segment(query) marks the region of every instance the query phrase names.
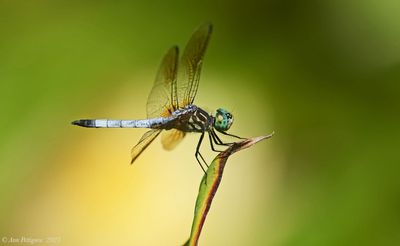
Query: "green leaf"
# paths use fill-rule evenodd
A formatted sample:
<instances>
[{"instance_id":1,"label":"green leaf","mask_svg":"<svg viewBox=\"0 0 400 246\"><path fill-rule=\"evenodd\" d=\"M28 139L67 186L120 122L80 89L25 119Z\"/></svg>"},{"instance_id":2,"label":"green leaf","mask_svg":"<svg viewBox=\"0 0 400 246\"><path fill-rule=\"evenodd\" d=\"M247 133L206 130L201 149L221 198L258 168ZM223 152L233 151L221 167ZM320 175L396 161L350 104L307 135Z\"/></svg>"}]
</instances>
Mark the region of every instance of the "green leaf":
<instances>
[{"instance_id":1,"label":"green leaf","mask_svg":"<svg viewBox=\"0 0 400 246\"><path fill-rule=\"evenodd\" d=\"M211 206L212 201L218 188L222 178L223 173L227 160L232 154L236 152L250 147L258 142L268 138L272 137L274 133L272 133L269 135L246 139L242 141L234 143L225 150L217 155L208 168L206 173L203 177L201 181L199 191L196 202L193 221L192 226L190 238L188 240L183 246L193 246L197 245L206 217Z\"/></svg>"}]
</instances>

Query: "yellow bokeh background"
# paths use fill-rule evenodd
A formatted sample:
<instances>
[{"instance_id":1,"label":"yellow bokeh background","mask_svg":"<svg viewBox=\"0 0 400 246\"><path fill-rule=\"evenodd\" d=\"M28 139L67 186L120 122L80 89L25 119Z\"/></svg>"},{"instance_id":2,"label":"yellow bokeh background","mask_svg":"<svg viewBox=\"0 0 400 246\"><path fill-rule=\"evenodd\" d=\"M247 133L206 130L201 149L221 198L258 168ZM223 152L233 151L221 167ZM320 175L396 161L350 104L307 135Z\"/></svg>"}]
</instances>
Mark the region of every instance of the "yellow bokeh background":
<instances>
[{"instance_id":1,"label":"yellow bokeh background","mask_svg":"<svg viewBox=\"0 0 400 246\"><path fill-rule=\"evenodd\" d=\"M146 101L162 56L170 46L177 44L182 49L196 27L207 20L214 24L214 31L205 59L196 104L210 112L222 107L232 111L236 121L229 132L246 137L262 135L275 131L275 136L231 157L200 237L199 245L394 245L400 241L398 203L400 160L397 154L399 140L400 18L400 4L390 1L337 1L333 2L305 1L205 1L108 2L44 1L1 1L0 9L0 239L4 245L16 245L8 241L12 238L57 238L59 245L182 245L189 236L198 187L203 174L194 157L198 134L189 134L177 148L170 152L163 150L158 138L134 164L130 165L130 150L144 133L145 129L90 129L71 126L70 121L82 118L142 119L146 116ZM215 155L205 142L201 150L210 162Z\"/></svg>"}]
</instances>

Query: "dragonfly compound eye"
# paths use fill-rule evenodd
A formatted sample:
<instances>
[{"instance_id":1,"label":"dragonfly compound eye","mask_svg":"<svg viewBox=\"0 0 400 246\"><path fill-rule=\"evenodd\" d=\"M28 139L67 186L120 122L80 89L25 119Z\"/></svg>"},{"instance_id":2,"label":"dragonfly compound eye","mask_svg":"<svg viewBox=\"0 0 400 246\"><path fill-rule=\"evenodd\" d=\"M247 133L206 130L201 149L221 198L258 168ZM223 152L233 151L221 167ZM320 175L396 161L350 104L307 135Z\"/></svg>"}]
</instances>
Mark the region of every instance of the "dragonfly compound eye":
<instances>
[{"instance_id":1,"label":"dragonfly compound eye","mask_svg":"<svg viewBox=\"0 0 400 246\"><path fill-rule=\"evenodd\" d=\"M217 131L221 131L224 132L228 130L231 126L233 122L233 116L229 112L224 109L220 109L217 109L215 119L214 126Z\"/></svg>"}]
</instances>

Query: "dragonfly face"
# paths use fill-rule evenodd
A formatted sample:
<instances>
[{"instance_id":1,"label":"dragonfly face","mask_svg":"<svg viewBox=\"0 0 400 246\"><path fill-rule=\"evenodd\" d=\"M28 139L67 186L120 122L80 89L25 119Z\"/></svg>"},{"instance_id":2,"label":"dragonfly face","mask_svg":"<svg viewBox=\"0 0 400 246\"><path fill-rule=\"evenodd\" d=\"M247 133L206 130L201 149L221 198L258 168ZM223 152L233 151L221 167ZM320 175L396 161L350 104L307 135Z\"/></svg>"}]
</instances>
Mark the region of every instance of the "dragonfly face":
<instances>
[{"instance_id":1,"label":"dragonfly face","mask_svg":"<svg viewBox=\"0 0 400 246\"><path fill-rule=\"evenodd\" d=\"M214 122L214 127L217 131L222 132L228 131L233 122L233 115L226 110L221 108L220 108L216 110L216 114Z\"/></svg>"}]
</instances>

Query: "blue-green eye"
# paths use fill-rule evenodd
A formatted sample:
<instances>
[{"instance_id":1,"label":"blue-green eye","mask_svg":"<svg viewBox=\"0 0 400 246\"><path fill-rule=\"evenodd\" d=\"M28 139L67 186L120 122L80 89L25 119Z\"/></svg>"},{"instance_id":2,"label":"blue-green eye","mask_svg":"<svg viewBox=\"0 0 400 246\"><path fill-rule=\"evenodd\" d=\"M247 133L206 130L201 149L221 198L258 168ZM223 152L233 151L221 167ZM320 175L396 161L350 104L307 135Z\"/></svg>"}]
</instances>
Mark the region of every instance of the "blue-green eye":
<instances>
[{"instance_id":1,"label":"blue-green eye","mask_svg":"<svg viewBox=\"0 0 400 246\"><path fill-rule=\"evenodd\" d=\"M214 123L214 128L218 131L226 132L231 126L233 122L233 115L226 110L221 108L220 108L216 110L216 113Z\"/></svg>"}]
</instances>

